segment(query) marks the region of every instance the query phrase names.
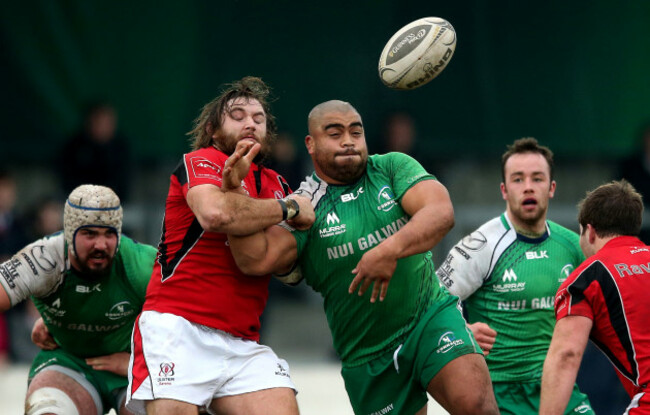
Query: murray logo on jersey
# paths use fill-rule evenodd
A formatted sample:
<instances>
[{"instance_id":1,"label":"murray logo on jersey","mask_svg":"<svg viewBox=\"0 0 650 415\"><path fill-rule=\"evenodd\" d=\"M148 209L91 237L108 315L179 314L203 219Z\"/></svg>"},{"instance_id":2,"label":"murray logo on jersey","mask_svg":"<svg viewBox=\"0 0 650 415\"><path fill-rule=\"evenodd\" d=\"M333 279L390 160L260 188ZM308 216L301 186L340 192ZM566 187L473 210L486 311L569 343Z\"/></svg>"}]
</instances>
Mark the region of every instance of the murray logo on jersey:
<instances>
[{"instance_id":1,"label":"murray logo on jersey","mask_svg":"<svg viewBox=\"0 0 650 415\"><path fill-rule=\"evenodd\" d=\"M514 292L523 291L525 288L526 282L517 282L518 277L512 268L505 270L501 278L501 284L493 284L493 290L497 292Z\"/></svg>"},{"instance_id":2,"label":"murray logo on jersey","mask_svg":"<svg viewBox=\"0 0 650 415\"><path fill-rule=\"evenodd\" d=\"M340 220L338 216L335 211L329 211L326 216L326 227L319 230L319 234L321 238L325 238L341 234L346 232L346 224L341 224Z\"/></svg>"}]
</instances>

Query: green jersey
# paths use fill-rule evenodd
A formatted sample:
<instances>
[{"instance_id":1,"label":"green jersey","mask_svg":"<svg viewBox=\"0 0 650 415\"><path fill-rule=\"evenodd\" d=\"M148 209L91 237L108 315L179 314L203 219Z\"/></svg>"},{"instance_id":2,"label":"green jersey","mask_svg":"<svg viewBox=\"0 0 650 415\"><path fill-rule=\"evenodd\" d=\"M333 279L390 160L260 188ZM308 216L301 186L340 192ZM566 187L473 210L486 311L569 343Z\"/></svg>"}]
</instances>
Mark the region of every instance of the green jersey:
<instances>
[{"instance_id":1,"label":"green jersey","mask_svg":"<svg viewBox=\"0 0 650 415\"><path fill-rule=\"evenodd\" d=\"M541 377L543 364L552 336L555 322L554 309L554 296L560 285L584 259L577 234L551 221L547 221L545 235L532 239L516 233L506 213L488 222L455 245L437 272L440 279L451 293L465 301L469 323L484 322L497 332L495 344L486 358L493 382L515 382L538 381Z\"/></svg>"},{"instance_id":2,"label":"green jersey","mask_svg":"<svg viewBox=\"0 0 650 415\"><path fill-rule=\"evenodd\" d=\"M370 289L362 297L348 293L348 288L355 275L351 273L365 253L396 232L410 220L401 206L401 198L412 186L421 181L435 179L414 159L402 153L369 156L366 173L355 183L347 185L329 185L314 174L305 181L297 192L311 197L316 216L314 224L308 231L292 231L297 241L299 263L303 276L308 284L324 297L324 306L335 348L345 366L356 366L378 357L400 344L430 305L443 294L437 282L430 252L415 255L399 260L391 281L387 296L383 302L369 303Z\"/></svg>"},{"instance_id":3,"label":"green jersey","mask_svg":"<svg viewBox=\"0 0 650 415\"><path fill-rule=\"evenodd\" d=\"M101 278L89 279L80 274L70 266L63 233L58 233L39 240L29 245L4 264L5 273L13 278L30 278L35 280L30 292L17 292L18 284L5 278L2 282L7 291L13 291L10 296L15 302L31 296L49 331L62 349L80 358L106 355L118 352L130 352L130 339L135 319L141 310L157 251L154 247L136 242L122 234L118 251L114 257L110 273Z\"/></svg>"}]
</instances>

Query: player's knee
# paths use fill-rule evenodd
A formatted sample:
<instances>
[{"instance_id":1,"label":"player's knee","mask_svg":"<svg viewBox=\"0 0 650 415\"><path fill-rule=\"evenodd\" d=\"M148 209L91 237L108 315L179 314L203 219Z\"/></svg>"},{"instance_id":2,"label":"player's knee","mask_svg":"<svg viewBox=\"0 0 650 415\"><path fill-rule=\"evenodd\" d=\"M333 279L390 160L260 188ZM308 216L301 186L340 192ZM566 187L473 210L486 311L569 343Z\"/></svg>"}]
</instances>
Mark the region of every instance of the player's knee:
<instances>
[{"instance_id":1,"label":"player's knee","mask_svg":"<svg viewBox=\"0 0 650 415\"><path fill-rule=\"evenodd\" d=\"M73 401L69 396L59 389L51 387L44 387L36 390L30 394L25 403L25 415L41 415L45 414L68 415L79 415L78 409Z\"/></svg>"},{"instance_id":2,"label":"player's knee","mask_svg":"<svg viewBox=\"0 0 650 415\"><path fill-rule=\"evenodd\" d=\"M498 406L492 388L490 387L472 391L474 392L470 394L466 394L461 401L462 409L460 409L459 413L475 415L498 415L499 413Z\"/></svg>"},{"instance_id":3,"label":"player's knee","mask_svg":"<svg viewBox=\"0 0 650 415\"><path fill-rule=\"evenodd\" d=\"M471 399L464 402L465 407L462 413L466 414L479 415L498 415L499 411L494 398L490 399Z\"/></svg>"}]
</instances>

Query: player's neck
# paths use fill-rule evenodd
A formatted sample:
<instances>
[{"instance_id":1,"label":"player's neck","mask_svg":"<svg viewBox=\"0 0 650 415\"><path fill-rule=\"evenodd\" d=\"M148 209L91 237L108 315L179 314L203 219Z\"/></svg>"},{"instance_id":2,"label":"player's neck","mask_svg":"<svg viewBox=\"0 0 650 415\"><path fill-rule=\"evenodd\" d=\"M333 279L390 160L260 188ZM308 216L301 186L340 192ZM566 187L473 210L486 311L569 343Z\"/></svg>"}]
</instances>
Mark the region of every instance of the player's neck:
<instances>
[{"instance_id":1,"label":"player's neck","mask_svg":"<svg viewBox=\"0 0 650 415\"><path fill-rule=\"evenodd\" d=\"M515 229L516 233L529 238L534 239L538 238L544 235L546 231L546 230L545 226L541 231L530 230L532 229L521 228L516 225L515 224Z\"/></svg>"},{"instance_id":2,"label":"player's neck","mask_svg":"<svg viewBox=\"0 0 650 415\"><path fill-rule=\"evenodd\" d=\"M509 213L509 218L517 234L530 238L534 239L543 236L546 232L546 217L540 218L540 219L533 223L528 223L518 220L513 215Z\"/></svg>"}]
</instances>

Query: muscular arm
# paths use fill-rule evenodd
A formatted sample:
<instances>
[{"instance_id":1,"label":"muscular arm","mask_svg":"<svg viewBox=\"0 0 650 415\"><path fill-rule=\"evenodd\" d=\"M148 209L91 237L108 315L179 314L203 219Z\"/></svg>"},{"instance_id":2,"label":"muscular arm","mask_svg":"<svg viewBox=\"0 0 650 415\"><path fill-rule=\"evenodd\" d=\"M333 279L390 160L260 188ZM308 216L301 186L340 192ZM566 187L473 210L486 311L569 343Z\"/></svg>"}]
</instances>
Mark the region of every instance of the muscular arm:
<instances>
[{"instance_id":1,"label":"muscular arm","mask_svg":"<svg viewBox=\"0 0 650 415\"><path fill-rule=\"evenodd\" d=\"M452 204L446 188L439 182L432 180L426 180L417 184L407 191L402 198L401 205L405 212L411 216L410 221L397 232L372 249L365 253L356 267L352 272L356 275L349 288L350 293L355 292L360 283L359 295L363 295L367 288L374 282L373 292L371 296L371 302L375 301L378 295L381 302L385 297L389 282L396 268L398 259L427 251L434 247L447 233L454 226L454 217Z\"/></svg>"},{"instance_id":2,"label":"muscular arm","mask_svg":"<svg viewBox=\"0 0 650 415\"><path fill-rule=\"evenodd\" d=\"M540 406L540 415L546 415L563 414L569 401L583 355L593 323L591 319L581 316L568 316L557 321L548 353L543 367L542 386Z\"/></svg>"},{"instance_id":3,"label":"muscular arm","mask_svg":"<svg viewBox=\"0 0 650 415\"><path fill-rule=\"evenodd\" d=\"M188 190L187 197L187 202L203 229L212 232L219 232L234 235L249 235L278 223L283 220L283 209L276 199L259 199L248 197L239 186L244 177L248 174L252 162L260 148L259 144L255 144L245 141L239 141L235 151L224 164L222 183L222 188L209 184L197 185ZM298 228L302 229L310 226L314 220L313 210L307 200L298 202L300 206L300 213L293 220Z\"/></svg>"},{"instance_id":4,"label":"muscular arm","mask_svg":"<svg viewBox=\"0 0 650 415\"><path fill-rule=\"evenodd\" d=\"M187 203L197 218L203 229L207 231L226 233L234 235L244 235L252 233L278 223L282 220L282 208L276 199L256 199L233 192L222 192L218 187L208 184L203 184L191 188L187 194Z\"/></svg>"},{"instance_id":5,"label":"muscular arm","mask_svg":"<svg viewBox=\"0 0 650 415\"><path fill-rule=\"evenodd\" d=\"M231 251L240 270L246 274L251 275L265 275L271 273L284 273L288 271L297 259L297 246L296 241L289 231L279 226L272 226L262 231L246 236L237 236L229 234L228 237Z\"/></svg>"},{"instance_id":6,"label":"muscular arm","mask_svg":"<svg viewBox=\"0 0 650 415\"><path fill-rule=\"evenodd\" d=\"M407 224L394 234L379 245L386 243L386 250L397 258L401 258L428 251L438 244L454 225L454 218L453 207L447 190L440 182L433 180L426 180L415 185L404 194L401 203L403 210L412 217Z\"/></svg>"}]
</instances>

